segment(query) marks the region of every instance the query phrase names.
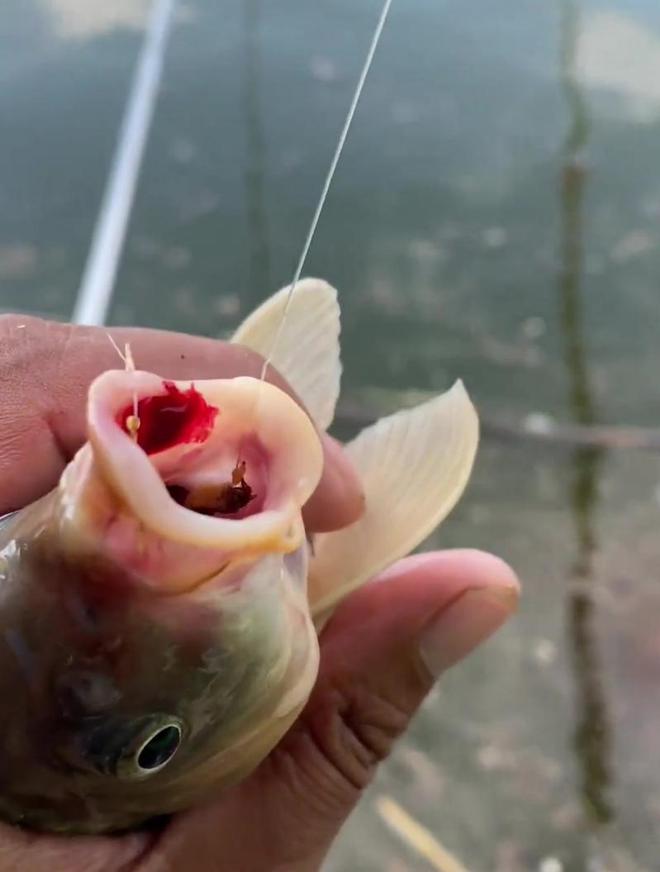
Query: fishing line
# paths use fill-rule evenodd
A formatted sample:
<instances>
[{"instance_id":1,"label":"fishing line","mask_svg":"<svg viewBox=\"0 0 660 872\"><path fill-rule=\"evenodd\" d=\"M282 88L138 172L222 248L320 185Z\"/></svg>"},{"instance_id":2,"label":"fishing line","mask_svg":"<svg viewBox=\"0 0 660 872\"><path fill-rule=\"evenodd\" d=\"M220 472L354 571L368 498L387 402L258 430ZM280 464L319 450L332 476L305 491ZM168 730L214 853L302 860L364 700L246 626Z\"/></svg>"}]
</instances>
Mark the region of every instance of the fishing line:
<instances>
[{"instance_id":1,"label":"fishing line","mask_svg":"<svg viewBox=\"0 0 660 872\"><path fill-rule=\"evenodd\" d=\"M393 0L385 0L367 54L331 163L323 185L322 191L308 231L302 251L287 296L281 319L269 352L264 362L260 379L264 381L268 367L276 353L293 296L300 279L329 191L351 127L355 113L379 43Z\"/></svg>"}]
</instances>

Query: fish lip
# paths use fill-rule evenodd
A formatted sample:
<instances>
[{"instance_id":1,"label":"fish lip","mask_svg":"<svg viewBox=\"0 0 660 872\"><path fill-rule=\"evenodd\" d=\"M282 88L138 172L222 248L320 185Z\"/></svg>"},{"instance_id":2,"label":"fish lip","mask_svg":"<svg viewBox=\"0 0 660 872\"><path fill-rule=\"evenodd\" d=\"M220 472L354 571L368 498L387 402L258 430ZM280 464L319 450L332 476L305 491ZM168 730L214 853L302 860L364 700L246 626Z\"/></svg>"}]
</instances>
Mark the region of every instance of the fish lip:
<instances>
[{"instance_id":1,"label":"fish lip","mask_svg":"<svg viewBox=\"0 0 660 872\"><path fill-rule=\"evenodd\" d=\"M93 566L98 559L106 561L111 573L126 579L128 585L146 589L160 598L188 594L219 581L231 567L255 562L271 554L287 554L295 551L298 543L304 536L304 524L300 513L292 511L290 535L285 539L280 536L263 537L256 548L251 542L228 549L220 539L215 547L196 547L196 543L188 540L176 541L131 514L130 508L117 501L103 479L96 473L92 451L89 445L83 448L63 476L58 497L58 528L65 550L78 565L81 557L89 557ZM176 505L165 489L164 498ZM188 509L181 509L195 518L200 517Z\"/></svg>"},{"instance_id":2,"label":"fish lip","mask_svg":"<svg viewBox=\"0 0 660 872\"><path fill-rule=\"evenodd\" d=\"M205 447L210 451L243 439L245 434L256 433L268 460L268 493L262 510L239 520L202 515L176 503L170 496L160 471L167 460L162 455L148 456L130 436L117 425L116 414L133 395L138 398L160 394L165 380L155 374L138 371L126 372L114 370L103 373L90 387L88 405L88 445L100 473L116 496L146 528L171 541L193 546L214 548L232 553L247 549L253 553L276 551L286 553L296 549L304 538L301 508L316 488L322 473L323 449L316 429L303 409L283 391L273 385L248 377L194 382L195 389L210 403L221 409ZM191 382L171 382L182 389L190 388ZM187 449L184 445L178 455L185 464Z\"/></svg>"}]
</instances>

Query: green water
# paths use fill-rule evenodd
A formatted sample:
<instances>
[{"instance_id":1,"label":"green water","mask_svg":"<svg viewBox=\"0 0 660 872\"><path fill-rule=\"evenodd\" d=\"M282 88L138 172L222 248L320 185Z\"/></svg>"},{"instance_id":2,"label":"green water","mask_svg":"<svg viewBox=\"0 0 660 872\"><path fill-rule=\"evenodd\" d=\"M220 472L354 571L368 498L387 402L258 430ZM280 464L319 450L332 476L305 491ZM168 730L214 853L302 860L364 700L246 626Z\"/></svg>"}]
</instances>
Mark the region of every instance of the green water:
<instances>
[{"instance_id":1,"label":"green water","mask_svg":"<svg viewBox=\"0 0 660 872\"><path fill-rule=\"evenodd\" d=\"M340 289L344 318L344 410L368 394L377 415L405 389L436 390L463 376L486 420L516 422L538 412L564 423L655 426L660 406L660 6L652 0L397 0L313 247L307 272L326 277ZM526 583L519 620L442 683L343 833L327 866L331 872L401 872L433 868L388 830L376 811L377 797L390 794L426 826L472 872L655 872L660 869L660 457L656 455L486 437L470 491L433 544L492 548L512 562ZM378 11L378 3L191 0L181 6L112 311L112 320L222 335L263 297L290 279ZM140 0L93 5L87 0L3 0L0 37L0 306L66 318L73 305L148 5Z\"/></svg>"}]
</instances>

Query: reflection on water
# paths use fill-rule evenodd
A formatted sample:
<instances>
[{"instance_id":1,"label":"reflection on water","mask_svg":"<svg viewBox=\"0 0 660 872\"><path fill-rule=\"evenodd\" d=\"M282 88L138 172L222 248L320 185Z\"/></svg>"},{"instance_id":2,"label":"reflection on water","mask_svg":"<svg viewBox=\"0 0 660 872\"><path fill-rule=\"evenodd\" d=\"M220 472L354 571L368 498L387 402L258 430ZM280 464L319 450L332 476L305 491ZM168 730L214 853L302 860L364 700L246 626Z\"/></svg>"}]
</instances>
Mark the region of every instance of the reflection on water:
<instances>
[{"instance_id":1,"label":"reflection on water","mask_svg":"<svg viewBox=\"0 0 660 872\"><path fill-rule=\"evenodd\" d=\"M599 11L591 10L584 23L577 69L580 80L586 85L603 89L619 97L618 112L624 111L633 118L649 124L660 116L660 37L634 19L625 8L621 11L610 8Z\"/></svg>"},{"instance_id":2,"label":"reflection on water","mask_svg":"<svg viewBox=\"0 0 660 872\"><path fill-rule=\"evenodd\" d=\"M79 40L104 35L118 29L133 29L138 31L143 28L149 5L148 0L115 0L111 3L92 4L87 0L42 0L43 4L52 14L58 34L61 38Z\"/></svg>"},{"instance_id":3,"label":"reflection on water","mask_svg":"<svg viewBox=\"0 0 660 872\"><path fill-rule=\"evenodd\" d=\"M578 721L575 737L575 747L582 770L582 787L585 813L590 820L603 824L612 818L612 809L608 795L610 787L610 731L606 697L600 668L595 623L593 556L597 544L594 527L594 515L598 498L598 476L602 458L602 449L588 446L576 449L573 456L573 472L570 494L578 551L573 570L575 585L568 602L569 635L572 648L577 693ZM584 153L588 143L589 125L587 106L576 79L575 65L579 41L579 8L577 0L562 0L561 78L570 117L570 127L565 143L561 182L562 266L559 287L565 358L570 388L570 407L576 423L587 425L596 424L596 413L584 344L583 309L581 295L583 214L586 174Z\"/></svg>"}]
</instances>

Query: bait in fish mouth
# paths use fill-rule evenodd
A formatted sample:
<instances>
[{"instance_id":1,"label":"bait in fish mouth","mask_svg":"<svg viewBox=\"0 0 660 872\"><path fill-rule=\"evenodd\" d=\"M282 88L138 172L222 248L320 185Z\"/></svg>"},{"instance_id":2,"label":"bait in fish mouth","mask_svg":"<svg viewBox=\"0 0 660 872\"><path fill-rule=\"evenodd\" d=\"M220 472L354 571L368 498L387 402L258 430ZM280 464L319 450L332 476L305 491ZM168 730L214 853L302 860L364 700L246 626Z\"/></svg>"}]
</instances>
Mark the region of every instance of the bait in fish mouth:
<instances>
[{"instance_id":1,"label":"bait in fish mouth","mask_svg":"<svg viewBox=\"0 0 660 872\"><path fill-rule=\"evenodd\" d=\"M276 386L249 377L177 383L140 370L106 371L89 386L86 441L51 493L9 518L0 530L0 696L9 703L0 711L0 816L36 829L74 833L110 832L138 826L153 817L185 809L247 776L268 754L299 715L315 683L319 661L318 630L345 596L426 538L457 502L469 478L478 443L478 419L461 383L427 404L389 416L363 431L345 448L362 476L366 499L365 516L345 530L317 535L309 546L300 512L320 481L324 457L318 433L330 426L339 392L339 309L335 290L322 281L304 280L291 299L273 363L302 399L310 415ZM267 355L286 303L286 288L249 316L232 340Z\"/></svg>"},{"instance_id":2,"label":"bait in fish mouth","mask_svg":"<svg viewBox=\"0 0 660 872\"><path fill-rule=\"evenodd\" d=\"M181 485L172 485L168 487L168 492L174 500L189 509L205 514L210 514L215 516L226 515L234 515L242 509L249 505L257 496L246 480L247 466L246 461L239 461L231 473L231 480L217 485L203 486L189 490Z\"/></svg>"}]
</instances>

